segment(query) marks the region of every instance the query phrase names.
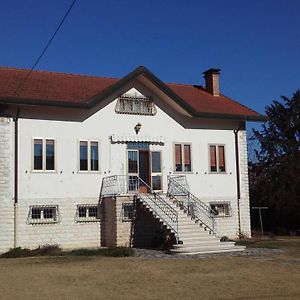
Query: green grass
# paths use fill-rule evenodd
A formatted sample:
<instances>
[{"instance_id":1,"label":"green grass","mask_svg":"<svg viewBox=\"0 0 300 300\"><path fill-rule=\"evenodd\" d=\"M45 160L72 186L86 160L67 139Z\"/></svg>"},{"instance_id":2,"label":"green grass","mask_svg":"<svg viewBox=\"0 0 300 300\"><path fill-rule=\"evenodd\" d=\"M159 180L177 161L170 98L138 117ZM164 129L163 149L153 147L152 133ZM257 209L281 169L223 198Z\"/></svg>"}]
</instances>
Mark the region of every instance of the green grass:
<instances>
[{"instance_id":1,"label":"green grass","mask_svg":"<svg viewBox=\"0 0 300 300\"><path fill-rule=\"evenodd\" d=\"M236 242L237 245L243 245L249 248L268 248L277 249L296 250L300 250L300 237L277 237L272 239L268 238L263 238L257 239L259 238L248 239L237 241Z\"/></svg>"}]
</instances>

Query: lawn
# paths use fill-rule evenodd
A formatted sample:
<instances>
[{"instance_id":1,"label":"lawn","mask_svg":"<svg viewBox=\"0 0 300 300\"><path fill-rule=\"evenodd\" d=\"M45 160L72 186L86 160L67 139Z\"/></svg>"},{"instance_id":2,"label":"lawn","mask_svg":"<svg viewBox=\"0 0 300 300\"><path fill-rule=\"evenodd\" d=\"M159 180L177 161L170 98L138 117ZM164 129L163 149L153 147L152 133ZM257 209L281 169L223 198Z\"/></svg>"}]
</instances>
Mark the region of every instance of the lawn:
<instances>
[{"instance_id":1,"label":"lawn","mask_svg":"<svg viewBox=\"0 0 300 300\"><path fill-rule=\"evenodd\" d=\"M64 256L60 257L35 257L11 259L0 259L0 299L284 299L300 299L300 258L299 247L300 239L286 239L278 242L279 248L287 250L282 254L275 254L271 257L250 257L212 256L200 259L149 259L134 257L119 258L101 257Z\"/></svg>"}]
</instances>

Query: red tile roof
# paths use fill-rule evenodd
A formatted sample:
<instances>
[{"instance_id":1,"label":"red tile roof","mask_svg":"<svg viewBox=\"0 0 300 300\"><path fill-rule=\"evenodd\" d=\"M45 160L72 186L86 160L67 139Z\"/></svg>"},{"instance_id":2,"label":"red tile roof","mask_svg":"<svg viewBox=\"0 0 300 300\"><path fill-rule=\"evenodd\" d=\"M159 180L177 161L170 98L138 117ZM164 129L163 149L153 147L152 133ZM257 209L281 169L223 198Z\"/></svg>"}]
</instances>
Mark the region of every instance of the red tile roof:
<instances>
[{"instance_id":1,"label":"red tile roof","mask_svg":"<svg viewBox=\"0 0 300 300\"><path fill-rule=\"evenodd\" d=\"M15 91L26 76L29 70L0 67L0 103L6 103L7 101L15 103L28 100L33 101L36 106L44 102L57 104L62 103L75 104L73 105L87 104L94 98L123 80L126 78L121 79L70 74L41 71L33 71L17 93ZM199 86L181 84L167 83L164 87L171 90L184 106L197 114L210 114L234 116L245 117L252 119L260 119L262 116L254 111L222 95L218 96L213 96L203 88ZM144 67L139 67L127 76L137 71L150 74L154 78L163 85L157 78Z\"/></svg>"}]
</instances>

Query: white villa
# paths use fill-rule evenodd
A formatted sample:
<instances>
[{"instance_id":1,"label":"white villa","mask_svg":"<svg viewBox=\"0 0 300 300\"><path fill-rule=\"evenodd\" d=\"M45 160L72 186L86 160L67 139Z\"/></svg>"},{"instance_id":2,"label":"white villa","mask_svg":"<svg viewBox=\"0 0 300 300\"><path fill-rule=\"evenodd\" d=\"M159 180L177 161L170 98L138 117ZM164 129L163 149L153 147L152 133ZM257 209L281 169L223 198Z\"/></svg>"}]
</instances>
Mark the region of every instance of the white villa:
<instances>
[{"instance_id":1,"label":"white villa","mask_svg":"<svg viewBox=\"0 0 300 300\"><path fill-rule=\"evenodd\" d=\"M192 253L242 250L230 242L220 242L221 237L237 238L241 235L251 236L248 184L247 149L245 126L246 121L264 121L264 116L219 93L219 69L210 69L204 72L205 86L164 83L142 65L121 79L38 71L34 71L27 77L29 70L0 67L0 254L17 246L32 248L48 244L56 244L64 248L76 248L110 246L156 247L168 235L174 242L174 252Z\"/></svg>"}]
</instances>

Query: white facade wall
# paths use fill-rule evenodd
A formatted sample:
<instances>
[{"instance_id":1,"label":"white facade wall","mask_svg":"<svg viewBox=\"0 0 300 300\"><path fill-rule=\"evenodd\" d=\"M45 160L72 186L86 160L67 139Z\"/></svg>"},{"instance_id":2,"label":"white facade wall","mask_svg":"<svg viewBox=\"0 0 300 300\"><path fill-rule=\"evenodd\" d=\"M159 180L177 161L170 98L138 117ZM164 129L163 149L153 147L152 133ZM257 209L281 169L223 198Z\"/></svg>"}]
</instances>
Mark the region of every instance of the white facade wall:
<instances>
[{"instance_id":1,"label":"white facade wall","mask_svg":"<svg viewBox=\"0 0 300 300\"><path fill-rule=\"evenodd\" d=\"M74 220L77 204L96 204L98 200L102 178L111 175L127 174L127 149L125 143L111 143L111 135L124 136L135 135L134 128L137 123L141 123L142 127L139 136L150 137L164 137L164 145L150 145L150 150L162 150L162 156L163 190L167 192L167 175L174 174L174 143L190 143L192 148L192 172L185 174L192 192L202 200L208 203L212 201L231 201L232 217L218 218L219 234L235 237L238 231L236 174L234 136L233 130L237 124L230 121L217 121L195 120L172 111L168 111L166 103L154 95L157 112L155 116L115 114L116 99L82 122L76 122L30 119L19 119L19 201L18 224L18 245L29 247L45 244L58 244L64 247L91 247L100 245L100 231L98 222L77 224ZM33 138L48 138L55 139L56 163L56 171L33 171ZM79 140L98 140L100 147L100 172L79 172ZM58 205L62 220L58 224L44 225L30 225L26 223L29 211L29 205L46 205L53 204ZM240 152L242 195L242 230L249 233L249 204L245 132L240 132ZM209 144L225 144L226 174L209 174ZM8 151L1 150L0 163L6 160L2 156L12 156L12 142ZM1 193L1 206L8 199L12 199L11 191L5 195ZM9 135L5 126L1 124L0 134ZM7 164L0 171L5 170L8 176L12 176ZM3 189L12 191L12 187L8 185L0 185ZM14 212L8 211L9 216ZM9 221L14 218L8 217Z\"/></svg>"},{"instance_id":2,"label":"white facade wall","mask_svg":"<svg viewBox=\"0 0 300 300\"><path fill-rule=\"evenodd\" d=\"M14 211L13 188L13 161L14 137L13 133L14 125L12 120L8 118L0 118L0 252L4 252L8 250L14 246Z\"/></svg>"}]
</instances>

